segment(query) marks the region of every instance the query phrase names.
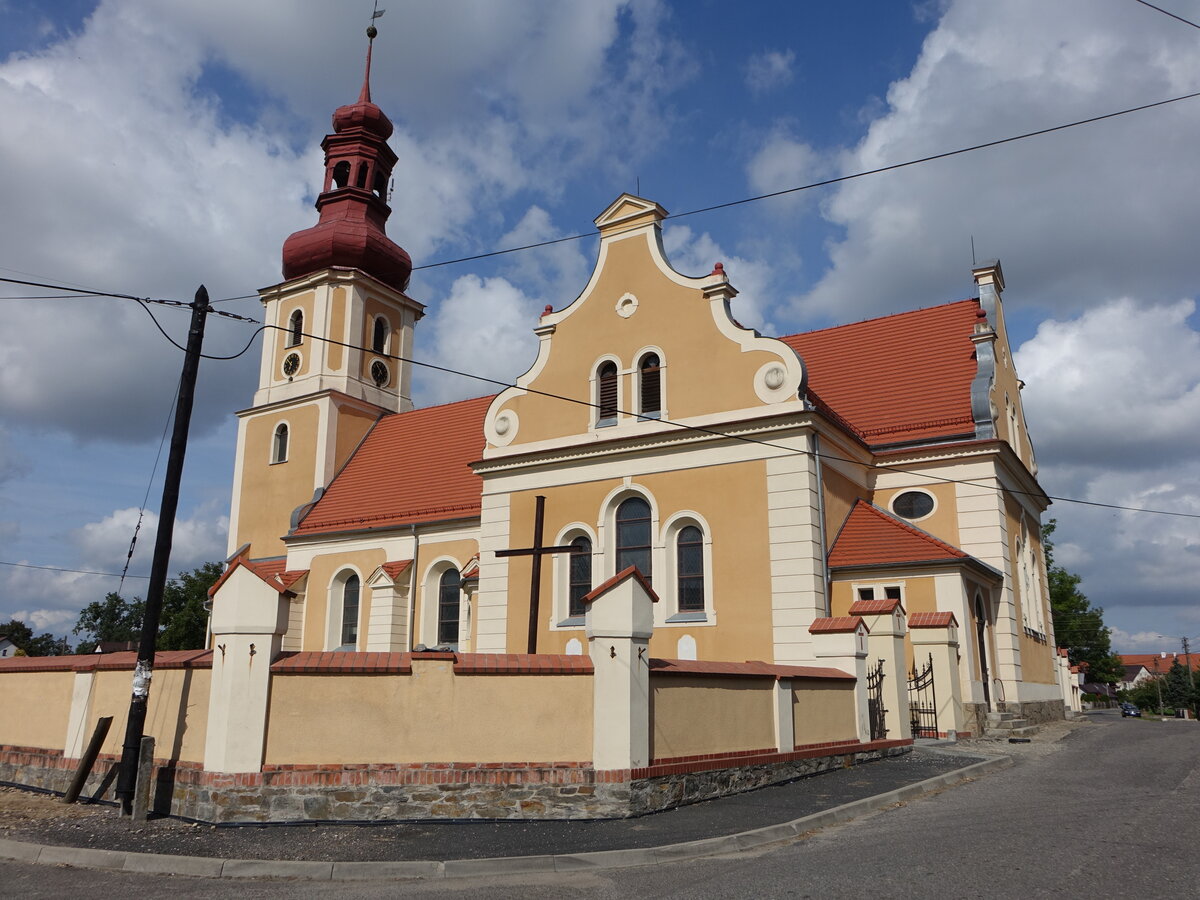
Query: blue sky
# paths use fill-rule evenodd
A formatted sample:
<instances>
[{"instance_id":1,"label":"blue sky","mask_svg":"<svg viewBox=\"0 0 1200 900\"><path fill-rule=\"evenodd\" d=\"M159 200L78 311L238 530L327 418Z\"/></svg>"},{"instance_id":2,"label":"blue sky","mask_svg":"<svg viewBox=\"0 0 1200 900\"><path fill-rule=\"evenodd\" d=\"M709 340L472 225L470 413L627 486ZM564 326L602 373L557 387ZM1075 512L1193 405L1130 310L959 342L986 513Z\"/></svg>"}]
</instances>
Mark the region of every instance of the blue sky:
<instances>
[{"instance_id":1,"label":"blue sky","mask_svg":"<svg viewBox=\"0 0 1200 900\"><path fill-rule=\"evenodd\" d=\"M1200 91L1200 32L1128 0L799 4L601 0L571 5L551 0L396 3L379 22L372 93L398 126L391 142L399 156L389 231L421 265L592 230L591 221L620 191L637 189L677 213ZM810 192L669 221L664 240L680 271L703 272L720 258L739 290L737 317L768 332L786 333L970 297L971 238L979 259L1001 257L1008 282L1005 302L1043 484L1051 495L1200 514L1200 333L1191 242L1200 229L1194 149L1200 137L1200 99L1077 129ZM330 111L357 96L370 3L110 0L53 4L0 0L0 170L8 174L0 237L0 275L184 300L204 281L215 299L243 295L279 280L279 248L288 233L312 223ZM8 322L0 332L0 562L119 572L158 448L181 360L132 302L91 299L0 300ZM1056 503L1058 559L1084 576L1084 592L1105 608L1120 650L1176 649L1179 636L1200 636L1200 524L1189 520ZM511 379L533 359L532 325L541 306L569 303L587 279L596 243L588 238L551 248L416 272L411 293L430 307L416 334L419 358ZM241 359L203 363L172 570L224 556L236 410L248 404L256 381L257 342ZM67 631L80 607L117 586L111 578L0 565L0 621L15 614L46 630ZM417 399L429 403L489 392L484 384L422 374ZM235 353L250 338L246 325L218 319L210 324L208 352ZM131 573L148 572L154 520L144 526ZM187 315L156 307L163 326L181 341ZM1200 20L1199 0L1176 0L1171 10ZM251 299L222 306L254 317L259 305ZM7 285L0 298L39 293ZM161 464L149 508L159 502Z\"/></svg>"}]
</instances>

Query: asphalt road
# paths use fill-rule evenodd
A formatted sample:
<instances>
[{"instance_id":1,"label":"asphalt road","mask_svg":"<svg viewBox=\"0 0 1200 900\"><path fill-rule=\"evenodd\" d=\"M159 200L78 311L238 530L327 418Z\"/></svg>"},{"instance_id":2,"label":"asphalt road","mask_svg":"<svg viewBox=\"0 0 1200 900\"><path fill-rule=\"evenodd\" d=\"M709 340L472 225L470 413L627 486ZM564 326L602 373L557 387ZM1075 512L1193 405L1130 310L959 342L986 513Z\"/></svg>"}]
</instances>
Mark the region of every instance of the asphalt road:
<instances>
[{"instance_id":1,"label":"asphalt road","mask_svg":"<svg viewBox=\"0 0 1200 900\"><path fill-rule=\"evenodd\" d=\"M255 882L138 875L0 862L0 897L327 897L333 889L339 898L398 896L448 896L513 898L754 897L1022 898L1052 896L1200 897L1200 724L1126 719L1107 713L1096 716L1096 727L1076 729L1048 752L1017 756L1013 767L775 848L711 859L622 870L399 883Z\"/></svg>"}]
</instances>

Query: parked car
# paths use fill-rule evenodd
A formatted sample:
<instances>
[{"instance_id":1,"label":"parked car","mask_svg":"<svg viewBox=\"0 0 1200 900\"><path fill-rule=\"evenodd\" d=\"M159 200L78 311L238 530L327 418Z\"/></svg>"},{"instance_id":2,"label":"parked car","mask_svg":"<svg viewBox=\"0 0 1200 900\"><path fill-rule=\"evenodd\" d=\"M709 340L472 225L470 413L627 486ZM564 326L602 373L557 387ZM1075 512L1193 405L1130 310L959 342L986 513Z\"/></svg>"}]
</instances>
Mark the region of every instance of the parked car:
<instances>
[{"instance_id":1,"label":"parked car","mask_svg":"<svg viewBox=\"0 0 1200 900\"><path fill-rule=\"evenodd\" d=\"M1134 704L1126 702L1121 704L1121 711L1122 717L1141 717L1142 715L1141 710Z\"/></svg>"}]
</instances>

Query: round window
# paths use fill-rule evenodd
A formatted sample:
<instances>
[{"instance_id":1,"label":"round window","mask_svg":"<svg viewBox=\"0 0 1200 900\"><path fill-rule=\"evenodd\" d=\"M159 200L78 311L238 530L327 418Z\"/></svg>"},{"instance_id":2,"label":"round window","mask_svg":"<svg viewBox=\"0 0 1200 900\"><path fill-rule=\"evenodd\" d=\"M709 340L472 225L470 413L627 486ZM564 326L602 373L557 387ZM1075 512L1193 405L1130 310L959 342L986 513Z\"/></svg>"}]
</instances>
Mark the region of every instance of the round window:
<instances>
[{"instance_id":1,"label":"round window","mask_svg":"<svg viewBox=\"0 0 1200 900\"><path fill-rule=\"evenodd\" d=\"M892 510L899 517L911 520L924 518L933 512L935 504L933 497L922 491L905 491L895 497L892 502Z\"/></svg>"}]
</instances>

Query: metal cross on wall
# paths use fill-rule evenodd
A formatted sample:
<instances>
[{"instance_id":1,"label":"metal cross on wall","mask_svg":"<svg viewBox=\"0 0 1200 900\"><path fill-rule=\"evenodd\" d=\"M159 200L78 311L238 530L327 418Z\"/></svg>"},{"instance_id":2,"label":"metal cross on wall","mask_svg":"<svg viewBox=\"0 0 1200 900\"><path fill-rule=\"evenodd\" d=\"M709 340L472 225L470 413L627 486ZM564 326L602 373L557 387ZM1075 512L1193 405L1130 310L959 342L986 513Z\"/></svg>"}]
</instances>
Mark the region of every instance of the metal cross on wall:
<instances>
[{"instance_id":1,"label":"metal cross on wall","mask_svg":"<svg viewBox=\"0 0 1200 900\"><path fill-rule=\"evenodd\" d=\"M495 551L496 557L532 556L532 561L528 634L528 653L533 654L537 652L538 615L540 598L541 562L544 555L556 553L570 552L574 549L569 545L543 546L543 532L545 497L538 494L535 499L535 510L533 546L528 548L501 550Z\"/></svg>"}]
</instances>

